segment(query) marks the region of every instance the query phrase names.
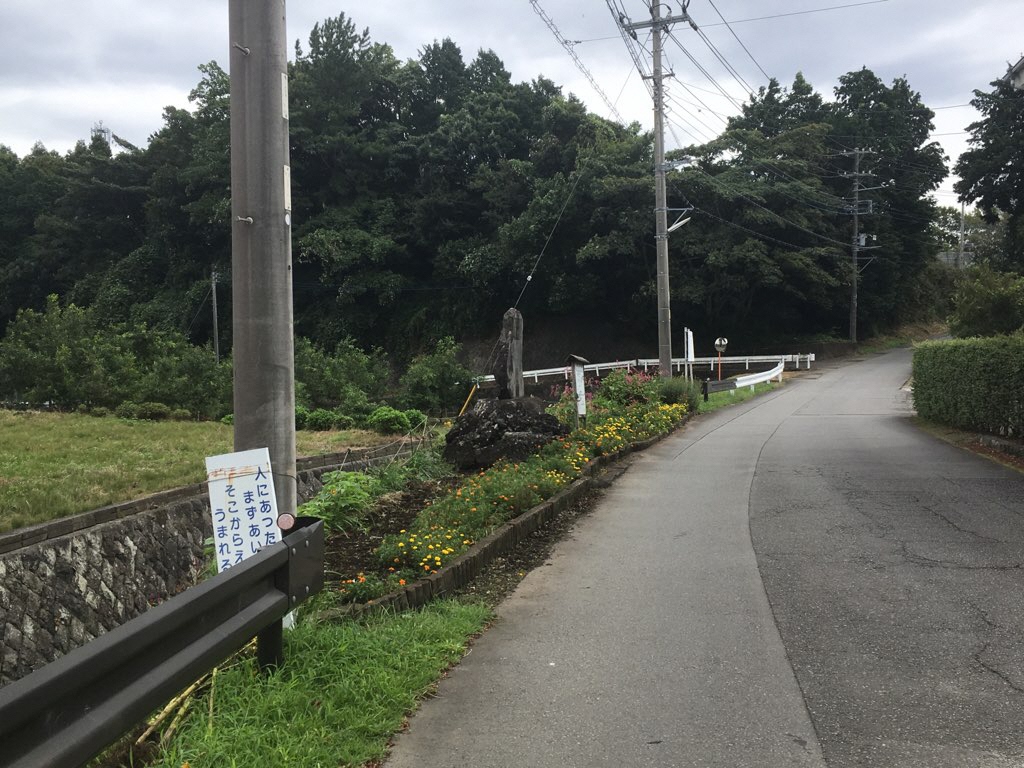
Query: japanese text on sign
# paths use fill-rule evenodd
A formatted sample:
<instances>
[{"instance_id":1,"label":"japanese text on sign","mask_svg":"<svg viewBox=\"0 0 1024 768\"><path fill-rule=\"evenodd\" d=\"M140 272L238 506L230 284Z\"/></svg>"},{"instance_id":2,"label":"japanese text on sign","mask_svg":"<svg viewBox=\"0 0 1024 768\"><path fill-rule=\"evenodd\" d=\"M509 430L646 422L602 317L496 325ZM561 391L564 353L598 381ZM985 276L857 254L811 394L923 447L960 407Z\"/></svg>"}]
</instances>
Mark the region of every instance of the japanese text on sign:
<instances>
[{"instance_id":1,"label":"japanese text on sign","mask_svg":"<svg viewBox=\"0 0 1024 768\"><path fill-rule=\"evenodd\" d=\"M206 462L214 539L215 556L219 573L239 563L266 546L282 540L282 534L277 525L276 500L268 448L263 448L205 458Z\"/></svg>"}]
</instances>

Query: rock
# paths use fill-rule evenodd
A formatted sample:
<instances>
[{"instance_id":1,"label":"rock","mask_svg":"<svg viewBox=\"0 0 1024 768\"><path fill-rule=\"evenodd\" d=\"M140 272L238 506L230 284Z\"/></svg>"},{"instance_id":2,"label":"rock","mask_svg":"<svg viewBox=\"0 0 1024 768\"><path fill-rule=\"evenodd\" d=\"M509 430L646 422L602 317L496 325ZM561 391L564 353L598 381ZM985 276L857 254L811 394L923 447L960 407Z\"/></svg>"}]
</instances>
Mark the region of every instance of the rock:
<instances>
[{"instance_id":1,"label":"rock","mask_svg":"<svg viewBox=\"0 0 1024 768\"><path fill-rule=\"evenodd\" d=\"M533 397L512 399L486 399L478 401L473 409L458 419L448 433L443 454L445 459L460 469L488 467L502 457L515 461L525 459L556 437L568 434L570 430L553 416L544 412L545 402Z\"/></svg>"}]
</instances>

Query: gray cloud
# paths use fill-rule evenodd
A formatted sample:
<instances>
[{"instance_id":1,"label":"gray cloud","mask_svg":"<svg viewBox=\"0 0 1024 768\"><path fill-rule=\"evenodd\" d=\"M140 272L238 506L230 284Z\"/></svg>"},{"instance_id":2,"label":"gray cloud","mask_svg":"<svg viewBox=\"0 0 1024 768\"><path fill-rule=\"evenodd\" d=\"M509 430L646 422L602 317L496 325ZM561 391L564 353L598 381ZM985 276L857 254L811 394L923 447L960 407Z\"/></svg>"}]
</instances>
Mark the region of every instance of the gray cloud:
<instances>
[{"instance_id":1,"label":"gray cloud","mask_svg":"<svg viewBox=\"0 0 1024 768\"><path fill-rule=\"evenodd\" d=\"M198 80L197 65L213 59L227 63L227 2L223 0L76 0L58 9L42 4L8 4L0 19L0 141L23 155L36 140L65 152L99 120L132 142L142 144L160 127L163 105L187 106L187 94ZM899 0L838 10L745 22L739 20L789 13L840 4L843 0L720 0L716 4L763 68L787 85L798 70L827 98L839 75L866 65L887 82L903 75L931 107L967 103L974 88L986 89L1021 52L1015 29L1018 6L1009 0L983 0L969 4L947 0ZM344 9L359 28L368 27L374 40L390 44L400 58L410 58L432 40L452 37L468 61L482 48L495 50L517 81L544 75L583 99L594 111L607 116L608 109L525 0L501 3L474 0L410 0L394 3L351 0ZM627 120L651 124L651 105L606 7L600 0L541 0L542 6L568 40L585 40L574 49ZM705 0L693 0L688 11L720 50L754 88L765 79ZM676 132L684 144L719 129L723 122L711 113L732 114L736 108L720 96L697 90L707 107L675 108ZM313 23L339 13L336 2L305 0L288 5L289 39L305 42ZM730 93L742 100L743 91L687 25L678 25L675 36ZM672 43L666 49L677 79L709 91L716 90ZM978 117L972 109L938 110L935 133L956 133ZM965 147L963 135L938 137L953 158ZM621 0L637 21L648 12L642 0ZM669 87L680 100L693 100L675 83Z\"/></svg>"}]
</instances>

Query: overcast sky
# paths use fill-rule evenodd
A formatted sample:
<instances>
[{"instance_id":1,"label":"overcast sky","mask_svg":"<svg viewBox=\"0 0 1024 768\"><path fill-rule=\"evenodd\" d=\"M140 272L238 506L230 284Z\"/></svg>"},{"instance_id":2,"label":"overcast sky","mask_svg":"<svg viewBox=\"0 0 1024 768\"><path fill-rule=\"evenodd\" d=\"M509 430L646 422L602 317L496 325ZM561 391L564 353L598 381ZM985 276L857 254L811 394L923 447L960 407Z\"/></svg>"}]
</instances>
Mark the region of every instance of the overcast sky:
<instances>
[{"instance_id":1,"label":"overcast sky","mask_svg":"<svg viewBox=\"0 0 1024 768\"><path fill-rule=\"evenodd\" d=\"M187 95L200 78L196 65L214 59L228 68L228 0L65 0L59 3L5 2L0 10L0 142L24 156L36 141L65 153L99 121L132 143L144 145L161 124L164 105L188 107ZM728 61L753 88L766 83L761 69L788 85L798 70L828 99L839 75L866 65L886 82L903 75L936 113L935 136L953 160L965 147L964 128L978 116L967 104L975 88L986 90L1022 53L1019 0L877 0L852 7L809 13L801 12L848 4L856 0L691 0L689 14ZM342 12L403 59L415 57L424 44L450 36L461 48L468 63L481 48L495 50L516 82L546 76L583 100L595 112L610 117L608 108L527 0L348 0L292 0L287 7L289 40L305 42L314 23ZM652 125L650 98L617 31L606 2L599 0L539 0L539 4L567 40L578 41L573 50L625 119ZM669 82L675 135L667 136L668 148L709 138L723 126L721 118L738 110L671 40L665 50L677 83ZM724 69L698 34L682 23L674 28L675 37L730 95L742 101L745 89ZM619 0L635 22L649 17L645 0ZM940 203L955 204L948 179L939 196ZM716 6L749 51L749 56L715 11Z\"/></svg>"}]
</instances>

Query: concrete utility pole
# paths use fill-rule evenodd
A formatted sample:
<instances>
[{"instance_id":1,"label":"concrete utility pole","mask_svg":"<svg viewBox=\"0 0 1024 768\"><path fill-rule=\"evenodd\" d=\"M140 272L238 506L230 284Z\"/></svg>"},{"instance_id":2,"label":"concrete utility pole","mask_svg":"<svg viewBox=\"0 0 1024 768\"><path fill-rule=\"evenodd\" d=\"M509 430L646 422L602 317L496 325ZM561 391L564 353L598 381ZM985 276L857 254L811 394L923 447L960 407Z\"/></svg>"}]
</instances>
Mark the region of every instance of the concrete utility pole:
<instances>
[{"instance_id":1,"label":"concrete utility pole","mask_svg":"<svg viewBox=\"0 0 1024 768\"><path fill-rule=\"evenodd\" d=\"M215 362L220 363L219 344L219 328L217 298L217 282L218 274L215 268L211 273L212 318L213 328L213 346L215 354Z\"/></svg>"},{"instance_id":2,"label":"concrete utility pole","mask_svg":"<svg viewBox=\"0 0 1024 768\"><path fill-rule=\"evenodd\" d=\"M297 497L295 462L293 305L292 300L291 225L285 0L229 0L231 114L232 268L234 395L234 446L237 451L265 447L269 449L279 514L295 516Z\"/></svg>"},{"instance_id":3,"label":"concrete utility pole","mask_svg":"<svg viewBox=\"0 0 1024 768\"><path fill-rule=\"evenodd\" d=\"M672 354L668 243L666 172L664 153L664 97L662 57L662 35L672 24L682 21L693 24L685 10L681 15L661 17L661 3L655 2L651 5L651 22L627 23L620 20L624 29L632 33L639 29L650 28L652 36L652 85L654 105L654 150L656 241L657 268L659 374L664 377L672 377Z\"/></svg>"},{"instance_id":4,"label":"concrete utility pole","mask_svg":"<svg viewBox=\"0 0 1024 768\"><path fill-rule=\"evenodd\" d=\"M861 208L860 192L866 190L860 183L861 177L874 175L869 173L861 173L860 168L861 157L866 154L874 154L874 151L855 148L854 150L836 153L842 156L852 156L854 160L854 169L852 173L842 174L853 178L853 204L852 208L853 224L853 231L851 245L851 300L849 322L849 341L857 343L858 292L860 251L868 249L862 241L862 237L859 231L859 217L862 213ZM869 205L868 213L870 213L870 201L867 201Z\"/></svg>"},{"instance_id":5,"label":"concrete utility pole","mask_svg":"<svg viewBox=\"0 0 1024 768\"><path fill-rule=\"evenodd\" d=\"M655 142L654 146L656 241L659 347L659 372L662 377L672 377L672 366L671 316L668 254L666 177L664 163L664 96L662 62L662 33L660 3L656 0L651 5L652 27L654 122Z\"/></svg>"}]
</instances>

